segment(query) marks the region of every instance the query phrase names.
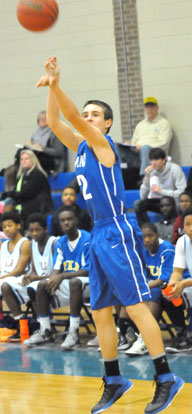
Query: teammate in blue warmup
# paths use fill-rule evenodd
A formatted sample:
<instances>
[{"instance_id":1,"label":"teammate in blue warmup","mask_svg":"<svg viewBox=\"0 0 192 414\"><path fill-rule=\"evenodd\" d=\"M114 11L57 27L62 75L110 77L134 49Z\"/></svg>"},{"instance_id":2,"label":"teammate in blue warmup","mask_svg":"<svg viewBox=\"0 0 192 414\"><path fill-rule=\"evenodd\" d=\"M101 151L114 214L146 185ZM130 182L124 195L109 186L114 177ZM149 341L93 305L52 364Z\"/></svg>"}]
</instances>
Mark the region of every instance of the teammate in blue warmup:
<instances>
[{"instance_id":1,"label":"teammate in blue warmup","mask_svg":"<svg viewBox=\"0 0 192 414\"><path fill-rule=\"evenodd\" d=\"M144 258L148 271L147 273L148 283L151 290L151 299L148 305L155 318L159 321L160 316L163 309L167 312L169 317L176 328L177 334L182 337L186 330L184 312L182 306L176 307L170 302L164 298L161 289L161 285L164 281L168 283L172 273L174 257L175 257L175 248L172 243L166 240L162 240L159 236L158 230L154 223L149 222L142 225L141 227L145 249L144 250Z\"/></svg>"},{"instance_id":2,"label":"teammate in blue warmup","mask_svg":"<svg viewBox=\"0 0 192 414\"><path fill-rule=\"evenodd\" d=\"M35 297L36 307L36 312L40 325L40 330L35 331L32 336L24 341L24 345L30 346L34 346L48 342L53 341L55 337L52 335L50 315L49 315L50 305L56 308L61 308L70 305L70 322L68 334L61 346L62 350L71 350L76 348L79 343L79 337L78 330L80 323L80 312L82 307L83 299L90 297L89 288L89 280L88 276L89 260L90 233L84 230L78 230L78 218L76 214L76 210L74 206L62 206L59 213L59 221L64 234L56 242L54 248L53 266L47 278L41 281L38 285ZM34 291L28 289L29 296L32 300L34 296Z\"/></svg>"},{"instance_id":3,"label":"teammate in blue warmup","mask_svg":"<svg viewBox=\"0 0 192 414\"><path fill-rule=\"evenodd\" d=\"M137 248L137 242L134 232L127 219L125 212L124 195L125 195L119 159L115 146L108 133L112 124L113 115L110 106L101 101L95 100L88 101L84 106L82 116L71 100L59 86L59 70L55 57L47 60L45 66L46 72L37 83L37 87L44 86L49 86L47 105L48 124L58 138L70 149L77 153L75 164L78 182L95 226L91 234L90 271L89 275L91 296L91 306L105 367L104 390L101 400L91 409L92 414L100 413L109 407L126 392L131 388L133 383L120 374L117 353L117 345L118 341L117 332L112 313L113 305L121 304L125 306L131 318L135 323L141 333L153 360L156 371L156 391L152 402L147 405L144 413L149 414L160 412L169 405L183 384L183 380L179 377L170 372L166 357L159 327L147 306L146 301L150 299L150 294ZM66 119L79 133L75 133L65 122L60 120L59 113L60 109Z\"/></svg>"}]
</instances>

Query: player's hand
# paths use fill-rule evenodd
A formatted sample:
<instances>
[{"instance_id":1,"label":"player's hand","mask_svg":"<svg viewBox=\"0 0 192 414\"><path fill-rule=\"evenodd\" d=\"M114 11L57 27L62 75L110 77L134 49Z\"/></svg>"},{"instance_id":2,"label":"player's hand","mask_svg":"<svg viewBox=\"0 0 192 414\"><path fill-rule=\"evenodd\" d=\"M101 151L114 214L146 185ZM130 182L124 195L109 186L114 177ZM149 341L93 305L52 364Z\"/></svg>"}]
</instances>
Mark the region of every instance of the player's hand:
<instances>
[{"instance_id":1,"label":"player's hand","mask_svg":"<svg viewBox=\"0 0 192 414\"><path fill-rule=\"evenodd\" d=\"M25 276L24 274L21 284L21 286L26 286L30 284L32 282L36 280L37 280L37 276L36 275L32 275L26 274Z\"/></svg>"},{"instance_id":2,"label":"player's hand","mask_svg":"<svg viewBox=\"0 0 192 414\"><path fill-rule=\"evenodd\" d=\"M49 57L45 63L46 74L42 76L37 84L37 87L43 86L48 86L52 87L57 83L59 82L59 77L60 73L59 66L58 68L56 57Z\"/></svg>"},{"instance_id":3,"label":"player's hand","mask_svg":"<svg viewBox=\"0 0 192 414\"><path fill-rule=\"evenodd\" d=\"M54 295L56 290L58 289L63 280L63 278L61 274L57 274L59 275L55 275L50 278L49 279L47 284L46 289L47 290L49 294Z\"/></svg>"},{"instance_id":4,"label":"player's hand","mask_svg":"<svg viewBox=\"0 0 192 414\"><path fill-rule=\"evenodd\" d=\"M49 77L46 73L46 75L43 75L39 80L36 85L38 87L44 87L49 86Z\"/></svg>"},{"instance_id":5,"label":"player's hand","mask_svg":"<svg viewBox=\"0 0 192 414\"><path fill-rule=\"evenodd\" d=\"M170 286L171 286L172 290L171 294L169 296L169 300L172 300L180 297L184 287L183 285L183 281L178 281L180 282L169 282Z\"/></svg>"}]
</instances>

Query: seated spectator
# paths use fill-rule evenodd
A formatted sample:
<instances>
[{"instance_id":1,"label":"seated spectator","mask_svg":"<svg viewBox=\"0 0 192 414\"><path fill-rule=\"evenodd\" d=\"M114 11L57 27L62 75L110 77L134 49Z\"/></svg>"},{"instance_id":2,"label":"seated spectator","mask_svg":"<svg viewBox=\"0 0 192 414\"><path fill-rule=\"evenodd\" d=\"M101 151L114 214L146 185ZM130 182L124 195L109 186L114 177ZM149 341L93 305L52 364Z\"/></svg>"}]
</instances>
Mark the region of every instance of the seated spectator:
<instances>
[{"instance_id":1,"label":"seated spectator","mask_svg":"<svg viewBox=\"0 0 192 414\"><path fill-rule=\"evenodd\" d=\"M161 288L162 282L168 282L172 273L175 250L174 246L170 242L161 240L157 231L157 229L154 223L146 223L141 228L143 235L144 250L143 255L144 262L147 270L147 278L151 293L151 300L147 303L153 315L157 321L159 321L163 310L165 310L175 327L178 336L183 336L186 331L185 320L183 309L182 305L177 307L176 307L165 299L162 293ZM131 348L126 351L126 354L135 355L143 355L149 352L148 351L140 334Z\"/></svg>"},{"instance_id":2,"label":"seated spectator","mask_svg":"<svg viewBox=\"0 0 192 414\"><path fill-rule=\"evenodd\" d=\"M145 174L144 178L143 183L140 188L140 194L141 200L137 200L134 205L137 218L139 226L146 222L150 221L146 211L152 211L160 213L160 201L161 197L166 195L170 196L174 198L177 206L179 196L184 190L186 186L186 180L185 175L181 167L174 163L166 159L166 154L164 150L160 148L152 148L149 153L150 164L145 170Z\"/></svg>"},{"instance_id":3,"label":"seated spectator","mask_svg":"<svg viewBox=\"0 0 192 414\"><path fill-rule=\"evenodd\" d=\"M49 214L53 211L53 207L50 188L47 177L47 175L40 165L40 164L35 154L30 150L23 150L20 154L20 166L17 175L17 182L14 190L9 192L2 193L2 198L5 200L4 205L4 212L15 207L20 214L26 228L26 222L29 215L35 212L40 212L45 215Z\"/></svg>"},{"instance_id":4,"label":"seated spectator","mask_svg":"<svg viewBox=\"0 0 192 414\"><path fill-rule=\"evenodd\" d=\"M179 207L180 213L177 217L174 224L173 228L172 239L172 243L175 245L179 237L181 237L184 233L183 223L182 219L182 215L185 210L191 206L192 206L192 194L187 192L186 189L184 192L180 194L179 199Z\"/></svg>"},{"instance_id":5,"label":"seated spectator","mask_svg":"<svg viewBox=\"0 0 192 414\"><path fill-rule=\"evenodd\" d=\"M149 165L149 157L148 157L150 149L155 147L162 148L168 155L168 152L172 136L172 131L169 122L165 118L158 114L158 102L156 98L152 97L147 97L144 101L144 105L145 119L139 122L135 129L132 139L131 144L136 146L136 150L139 154L140 158L140 176L143 177L144 176L146 167Z\"/></svg>"},{"instance_id":6,"label":"seated spectator","mask_svg":"<svg viewBox=\"0 0 192 414\"><path fill-rule=\"evenodd\" d=\"M21 305L29 301L28 288L36 291L40 279L46 279L51 272L53 267L53 261L54 245L56 240L55 237L51 236L47 233L46 217L39 213L34 213L29 216L27 224L29 235L32 239L31 246L31 271L19 277L13 277L2 284L2 295L16 322L17 332L8 338L8 342L20 342L20 337L19 320L24 317L23 313L21 309Z\"/></svg>"},{"instance_id":7,"label":"seated spectator","mask_svg":"<svg viewBox=\"0 0 192 414\"><path fill-rule=\"evenodd\" d=\"M163 196L160 200L160 212L162 215L162 217L160 221L155 223L156 226L158 231L159 236L162 240L166 240L170 242L172 242L173 227L174 225L177 214L176 210L176 206L174 198L169 196Z\"/></svg>"},{"instance_id":8,"label":"seated spectator","mask_svg":"<svg viewBox=\"0 0 192 414\"><path fill-rule=\"evenodd\" d=\"M176 299L182 296L185 306L187 310L188 326L188 333L184 336L171 347L166 347L166 352L187 352L192 351L192 207L190 207L183 212L182 217L184 228L185 234L178 239L176 245L175 252L175 256L173 266L173 271L168 284L172 287L172 294L166 299L170 300ZM191 276L184 279L184 272L187 268Z\"/></svg>"},{"instance_id":9,"label":"seated spectator","mask_svg":"<svg viewBox=\"0 0 192 414\"><path fill-rule=\"evenodd\" d=\"M64 206L69 206L73 205L75 209L77 217L78 217L78 228L83 229L90 232L93 226L93 223L91 217L90 217L88 212L76 204L77 198L77 194L76 189L72 186L68 186L66 187L65 187L62 193L62 201ZM62 205L53 215L51 221L51 234L55 236L59 236L63 235L63 231L60 224L59 217L59 213L62 211L63 207Z\"/></svg>"},{"instance_id":10,"label":"seated spectator","mask_svg":"<svg viewBox=\"0 0 192 414\"><path fill-rule=\"evenodd\" d=\"M48 125L46 115L46 110L42 110L38 115L37 119L38 127L36 131L32 135L30 141L27 142L27 145L30 145L33 150L37 151L37 155L42 167L48 174L51 172L55 175L60 172L67 171L68 151L67 149L54 134Z\"/></svg>"},{"instance_id":11,"label":"seated spectator","mask_svg":"<svg viewBox=\"0 0 192 414\"><path fill-rule=\"evenodd\" d=\"M49 310L50 304L54 303L54 307L59 308L70 304L70 325L68 334L61 346L62 350L70 350L75 348L79 342L79 335L78 330L80 322L80 313L83 301L83 297L89 297L89 281L88 277L89 259L89 250L90 234L83 230L79 230L77 226L78 220L73 206L65 206L59 214L59 218L62 230L65 234L56 241L53 265L53 270L49 279L40 282L37 289L36 298L36 307L40 325L40 331L36 332L27 340L23 343L28 346L41 344L53 340L51 332L51 326L49 316Z\"/></svg>"}]
</instances>

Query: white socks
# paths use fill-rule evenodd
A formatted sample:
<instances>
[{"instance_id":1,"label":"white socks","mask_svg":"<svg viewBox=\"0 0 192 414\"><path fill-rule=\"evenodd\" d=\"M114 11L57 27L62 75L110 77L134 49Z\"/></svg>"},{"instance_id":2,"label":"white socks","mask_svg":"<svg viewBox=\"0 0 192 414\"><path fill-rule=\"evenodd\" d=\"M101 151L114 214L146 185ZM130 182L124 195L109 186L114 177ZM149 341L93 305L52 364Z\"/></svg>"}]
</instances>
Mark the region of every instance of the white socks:
<instances>
[{"instance_id":1,"label":"white socks","mask_svg":"<svg viewBox=\"0 0 192 414\"><path fill-rule=\"evenodd\" d=\"M51 331L51 327L50 320L49 316L39 316L38 321L39 319L40 326L40 330L44 333L46 329L50 331Z\"/></svg>"},{"instance_id":2,"label":"white socks","mask_svg":"<svg viewBox=\"0 0 192 414\"><path fill-rule=\"evenodd\" d=\"M80 323L80 316L71 316L70 314L70 324L69 331L73 332L77 330L78 330Z\"/></svg>"}]
</instances>

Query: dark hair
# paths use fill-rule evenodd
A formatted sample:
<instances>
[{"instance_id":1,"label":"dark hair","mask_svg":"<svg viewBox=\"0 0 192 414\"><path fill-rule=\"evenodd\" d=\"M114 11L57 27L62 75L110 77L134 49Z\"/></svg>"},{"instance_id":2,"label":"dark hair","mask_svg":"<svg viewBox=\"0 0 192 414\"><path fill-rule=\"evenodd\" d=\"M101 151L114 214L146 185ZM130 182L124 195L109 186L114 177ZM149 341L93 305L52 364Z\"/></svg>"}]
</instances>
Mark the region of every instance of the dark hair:
<instances>
[{"instance_id":1,"label":"dark hair","mask_svg":"<svg viewBox=\"0 0 192 414\"><path fill-rule=\"evenodd\" d=\"M38 213L33 213L30 215L29 216L27 220L27 227L29 227L29 224L37 222L39 223L41 227L45 229L47 226L47 221L46 216L42 215L44 214Z\"/></svg>"},{"instance_id":2,"label":"dark hair","mask_svg":"<svg viewBox=\"0 0 192 414\"><path fill-rule=\"evenodd\" d=\"M143 223L141 226L141 230L148 228L153 232L156 234L158 234L158 232L157 228L155 224L151 222L145 222L147 223Z\"/></svg>"},{"instance_id":3,"label":"dark hair","mask_svg":"<svg viewBox=\"0 0 192 414\"><path fill-rule=\"evenodd\" d=\"M161 148L151 148L151 150L149 152L149 160L153 160L166 159L166 155L165 151Z\"/></svg>"},{"instance_id":4,"label":"dark hair","mask_svg":"<svg viewBox=\"0 0 192 414\"><path fill-rule=\"evenodd\" d=\"M61 206L58 210L58 215L63 212L68 211L73 213L76 218L77 216L76 210L75 206L71 205L72 206L66 206L65 205Z\"/></svg>"},{"instance_id":5,"label":"dark hair","mask_svg":"<svg viewBox=\"0 0 192 414\"><path fill-rule=\"evenodd\" d=\"M192 217L192 207L187 208L182 214L181 216L183 223L185 218L185 217L191 215Z\"/></svg>"},{"instance_id":6,"label":"dark hair","mask_svg":"<svg viewBox=\"0 0 192 414\"><path fill-rule=\"evenodd\" d=\"M161 203L161 201L167 199L170 203L170 205L171 203L173 207L176 207L175 199L172 197L167 195L163 195L165 196L162 196L160 200L160 205Z\"/></svg>"},{"instance_id":7,"label":"dark hair","mask_svg":"<svg viewBox=\"0 0 192 414\"><path fill-rule=\"evenodd\" d=\"M62 191L64 191L66 189L70 189L74 190L74 191L77 196L77 191L75 187L71 185L66 185L68 186L64 187Z\"/></svg>"},{"instance_id":8,"label":"dark hair","mask_svg":"<svg viewBox=\"0 0 192 414\"><path fill-rule=\"evenodd\" d=\"M4 213L3 213L1 217L1 224L3 221L10 220L17 224L21 224L22 226L22 219L18 212L12 211L8 211Z\"/></svg>"},{"instance_id":9,"label":"dark hair","mask_svg":"<svg viewBox=\"0 0 192 414\"><path fill-rule=\"evenodd\" d=\"M89 100L84 104L83 109L88 105L92 104L100 106L103 110L104 114L104 119L106 120L111 119L113 122L113 112L111 107L106 103L102 101L98 100L94 99L96 100ZM109 127L107 131L107 133L108 133L111 127Z\"/></svg>"},{"instance_id":10,"label":"dark hair","mask_svg":"<svg viewBox=\"0 0 192 414\"><path fill-rule=\"evenodd\" d=\"M182 192L179 196L179 201L180 199L180 198L182 195L186 195L190 197L192 201L192 194L190 192L186 191Z\"/></svg>"}]
</instances>

